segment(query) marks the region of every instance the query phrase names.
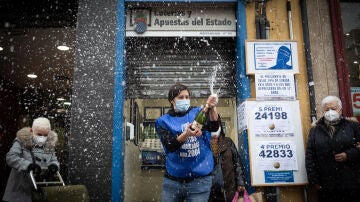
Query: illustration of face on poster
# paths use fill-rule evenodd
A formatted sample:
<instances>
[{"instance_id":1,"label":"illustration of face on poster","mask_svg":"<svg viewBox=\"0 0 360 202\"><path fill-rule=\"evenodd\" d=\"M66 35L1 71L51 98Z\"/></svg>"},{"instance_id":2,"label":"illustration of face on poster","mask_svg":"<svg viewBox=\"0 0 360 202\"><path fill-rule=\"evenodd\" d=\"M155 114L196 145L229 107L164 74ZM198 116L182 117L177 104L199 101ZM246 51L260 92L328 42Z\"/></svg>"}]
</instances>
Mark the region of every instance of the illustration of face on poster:
<instances>
[{"instance_id":1,"label":"illustration of face on poster","mask_svg":"<svg viewBox=\"0 0 360 202\"><path fill-rule=\"evenodd\" d=\"M291 60L291 51L288 47L284 46L280 46L277 52L276 64L273 66L269 68L272 69L292 69L292 64L290 58Z\"/></svg>"},{"instance_id":2,"label":"illustration of face on poster","mask_svg":"<svg viewBox=\"0 0 360 202\"><path fill-rule=\"evenodd\" d=\"M277 42L261 42L255 41L257 42L249 42L247 45L247 63L248 61L247 69L247 73L267 73L271 71L274 72L280 72L278 71L289 73L298 73L297 43L295 42L283 42L285 41Z\"/></svg>"},{"instance_id":3,"label":"illustration of face on poster","mask_svg":"<svg viewBox=\"0 0 360 202\"><path fill-rule=\"evenodd\" d=\"M291 70L293 68L292 65L292 56L291 45L289 44L278 45L269 43L270 44L262 44L260 45L256 44L254 45L255 57L255 67L257 70L278 69L278 70L285 69Z\"/></svg>"}]
</instances>

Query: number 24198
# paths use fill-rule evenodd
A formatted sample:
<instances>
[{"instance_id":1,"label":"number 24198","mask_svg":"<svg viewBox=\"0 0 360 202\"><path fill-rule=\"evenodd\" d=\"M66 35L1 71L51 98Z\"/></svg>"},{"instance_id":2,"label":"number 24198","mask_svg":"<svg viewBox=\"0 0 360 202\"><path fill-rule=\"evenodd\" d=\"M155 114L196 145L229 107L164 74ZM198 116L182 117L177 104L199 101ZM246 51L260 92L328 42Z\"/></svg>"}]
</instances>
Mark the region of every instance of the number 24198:
<instances>
[{"instance_id":1,"label":"number 24198","mask_svg":"<svg viewBox=\"0 0 360 202\"><path fill-rule=\"evenodd\" d=\"M255 119L259 120L263 119L267 120L265 119L287 119L287 113L285 112L265 112L261 113L259 112L255 112Z\"/></svg>"}]
</instances>

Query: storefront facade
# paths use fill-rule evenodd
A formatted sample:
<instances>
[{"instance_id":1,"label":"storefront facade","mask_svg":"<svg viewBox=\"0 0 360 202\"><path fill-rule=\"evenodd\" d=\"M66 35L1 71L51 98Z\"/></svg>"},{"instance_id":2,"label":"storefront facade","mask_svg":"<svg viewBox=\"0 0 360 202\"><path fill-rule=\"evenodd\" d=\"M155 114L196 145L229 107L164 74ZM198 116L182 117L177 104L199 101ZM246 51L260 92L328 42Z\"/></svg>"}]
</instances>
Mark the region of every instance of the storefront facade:
<instances>
[{"instance_id":1,"label":"storefront facade","mask_svg":"<svg viewBox=\"0 0 360 202\"><path fill-rule=\"evenodd\" d=\"M135 144L141 143L140 137L146 123L153 122L157 115L164 113L168 106L166 95L168 89L174 82L181 82L193 88L194 104L201 105L205 97L210 94L211 89L220 92L219 110L223 117L229 135L238 145L246 166L247 182L251 183L248 131L239 131L239 116L238 107L246 100L256 100L255 74L247 74L246 42L251 40L256 41L293 41L297 42L298 72L294 74L296 96L300 109L301 134L305 143L312 122L321 116L321 99L327 95L338 95L342 98L345 116L357 115L357 83L349 66L360 66L353 60L343 60L348 55L359 60L356 47L359 39L358 27L345 31L355 38L345 39L343 30L339 29L342 5L354 3L350 2L320 0L314 1L293 0L289 2L285 0L271 1L257 5L254 1L230 1L160 1L107 1L99 3L91 1L80 1L78 8L76 34L76 43L69 139L69 156L67 161L68 183L75 184L85 184L89 191L91 199L95 201L117 201L144 200L133 196L143 194L129 189L140 189L141 184L131 185L131 175L126 168L129 163L127 150L134 142L128 139L127 123L134 125ZM276 200L285 201L307 201L306 188L306 183L291 183L288 185L266 184L262 186L248 186L249 190L263 192L268 201ZM262 24L256 24L257 17L266 21ZM262 12L257 6L266 7L266 13ZM159 193L155 193L154 199L156 202ZM268 32L260 32L268 27ZM352 40L355 43L344 43Z\"/></svg>"}]
</instances>

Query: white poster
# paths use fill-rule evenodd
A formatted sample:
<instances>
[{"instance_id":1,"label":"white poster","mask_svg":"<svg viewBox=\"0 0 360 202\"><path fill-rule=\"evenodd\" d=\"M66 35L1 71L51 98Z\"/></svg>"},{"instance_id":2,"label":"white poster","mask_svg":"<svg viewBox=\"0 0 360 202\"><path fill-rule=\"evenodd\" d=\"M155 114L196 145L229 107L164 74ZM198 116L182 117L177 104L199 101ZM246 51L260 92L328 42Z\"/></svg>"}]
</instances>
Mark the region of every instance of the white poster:
<instances>
[{"instance_id":1,"label":"white poster","mask_svg":"<svg viewBox=\"0 0 360 202\"><path fill-rule=\"evenodd\" d=\"M296 144L292 141L256 141L255 148L256 146L255 160L255 166L260 170L298 170L298 167L296 155Z\"/></svg>"},{"instance_id":2,"label":"white poster","mask_svg":"<svg viewBox=\"0 0 360 202\"><path fill-rule=\"evenodd\" d=\"M251 181L252 186L263 186L274 185L278 186L297 185L302 185L307 183L307 178L305 166L305 147L303 139L299 100L289 101L256 101L250 100L246 102L246 109L248 137Z\"/></svg>"},{"instance_id":3,"label":"white poster","mask_svg":"<svg viewBox=\"0 0 360 202\"><path fill-rule=\"evenodd\" d=\"M253 136L258 137L293 137L295 134L294 125L295 127L294 116L292 106L285 102L278 101L276 102L260 102L256 105L251 108L249 112L249 117L252 124L250 129Z\"/></svg>"},{"instance_id":4,"label":"white poster","mask_svg":"<svg viewBox=\"0 0 360 202\"><path fill-rule=\"evenodd\" d=\"M299 73L298 60L297 42L293 41L246 41L246 57L247 65L246 69L248 74L278 72L295 73Z\"/></svg>"},{"instance_id":5,"label":"white poster","mask_svg":"<svg viewBox=\"0 0 360 202\"><path fill-rule=\"evenodd\" d=\"M295 100L296 98L295 89L294 76L295 75L286 73L282 74L271 73L269 74L255 74L256 97L257 100Z\"/></svg>"}]
</instances>

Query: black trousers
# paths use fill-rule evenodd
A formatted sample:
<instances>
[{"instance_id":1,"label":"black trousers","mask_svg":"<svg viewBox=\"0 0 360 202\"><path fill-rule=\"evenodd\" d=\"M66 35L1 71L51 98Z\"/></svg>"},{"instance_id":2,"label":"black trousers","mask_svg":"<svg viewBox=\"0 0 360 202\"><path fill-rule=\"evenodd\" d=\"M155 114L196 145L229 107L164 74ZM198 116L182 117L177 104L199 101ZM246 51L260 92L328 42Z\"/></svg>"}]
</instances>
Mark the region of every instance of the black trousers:
<instances>
[{"instance_id":1,"label":"black trousers","mask_svg":"<svg viewBox=\"0 0 360 202\"><path fill-rule=\"evenodd\" d=\"M320 189L318 193L319 198L319 202L353 202L360 201L360 189Z\"/></svg>"}]
</instances>

